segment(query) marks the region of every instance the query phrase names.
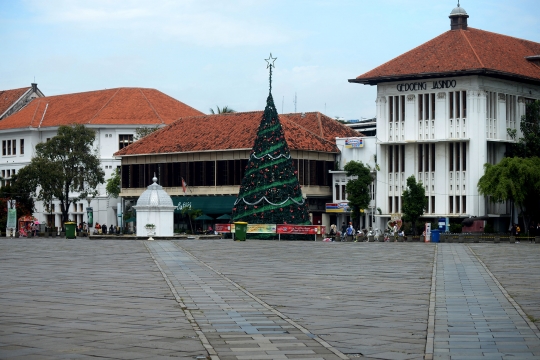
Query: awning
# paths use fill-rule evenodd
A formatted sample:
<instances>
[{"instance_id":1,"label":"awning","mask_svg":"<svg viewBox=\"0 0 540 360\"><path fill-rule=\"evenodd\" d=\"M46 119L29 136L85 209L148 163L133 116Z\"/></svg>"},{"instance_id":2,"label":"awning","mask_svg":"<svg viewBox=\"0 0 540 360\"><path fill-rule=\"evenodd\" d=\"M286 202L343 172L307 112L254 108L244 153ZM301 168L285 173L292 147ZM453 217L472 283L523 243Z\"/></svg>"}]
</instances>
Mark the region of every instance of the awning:
<instances>
[{"instance_id":1,"label":"awning","mask_svg":"<svg viewBox=\"0 0 540 360\"><path fill-rule=\"evenodd\" d=\"M222 215L216 218L216 220L230 220L231 218L232 217L228 214L223 214L225 215Z\"/></svg>"},{"instance_id":2,"label":"awning","mask_svg":"<svg viewBox=\"0 0 540 360\"><path fill-rule=\"evenodd\" d=\"M124 221L124 223L135 222L136 220L136 218L134 217L132 217Z\"/></svg>"},{"instance_id":3,"label":"awning","mask_svg":"<svg viewBox=\"0 0 540 360\"><path fill-rule=\"evenodd\" d=\"M173 212L180 214L183 208L187 206L191 206L191 209L196 210L196 209L201 210L205 214L218 215L231 213L235 202L237 198L236 196L172 196L173 204L177 207Z\"/></svg>"}]
</instances>

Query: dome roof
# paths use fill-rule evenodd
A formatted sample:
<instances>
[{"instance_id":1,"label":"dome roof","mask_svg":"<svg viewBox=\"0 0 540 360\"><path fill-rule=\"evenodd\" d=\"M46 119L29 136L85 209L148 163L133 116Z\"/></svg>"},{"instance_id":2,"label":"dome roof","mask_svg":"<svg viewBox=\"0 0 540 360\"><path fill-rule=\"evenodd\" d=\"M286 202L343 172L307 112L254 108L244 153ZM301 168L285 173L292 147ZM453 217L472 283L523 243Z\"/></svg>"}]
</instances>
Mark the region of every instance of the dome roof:
<instances>
[{"instance_id":1,"label":"dome roof","mask_svg":"<svg viewBox=\"0 0 540 360\"><path fill-rule=\"evenodd\" d=\"M164 206L174 206L171 197L163 190L162 186L157 184L157 179L154 175L153 183L147 187L147 190L142 193L137 202L137 206L163 207Z\"/></svg>"},{"instance_id":2,"label":"dome roof","mask_svg":"<svg viewBox=\"0 0 540 360\"><path fill-rule=\"evenodd\" d=\"M466 10L459 6L459 2L458 5L458 6L454 8L451 12L450 16L467 15Z\"/></svg>"}]
</instances>

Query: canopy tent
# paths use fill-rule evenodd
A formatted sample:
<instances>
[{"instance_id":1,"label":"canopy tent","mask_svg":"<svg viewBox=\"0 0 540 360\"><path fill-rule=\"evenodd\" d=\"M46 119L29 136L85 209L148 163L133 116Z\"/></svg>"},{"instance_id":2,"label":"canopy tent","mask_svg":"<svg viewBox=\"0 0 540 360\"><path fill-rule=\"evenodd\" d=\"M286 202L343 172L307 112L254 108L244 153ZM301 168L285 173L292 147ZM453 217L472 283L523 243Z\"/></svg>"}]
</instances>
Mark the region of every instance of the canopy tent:
<instances>
[{"instance_id":1,"label":"canopy tent","mask_svg":"<svg viewBox=\"0 0 540 360\"><path fill-rule=\"evenodd\" d=\"M232 217L228 214L223 214L225 215L222 215L216 218L216 220L230 220L231 218Z\"/></svg>"},{"instance_id":2,"label":"canopy tent","mask_svg":"<svg viewBox=\"0 0 540 360\"><path fill-rule=\"evenodd\" d=\"M204 214L200 216L196 218L195 217L195 221L201 221L210 220L214 220L213 218L207 215Z\"/></svg>"}]
</instances>

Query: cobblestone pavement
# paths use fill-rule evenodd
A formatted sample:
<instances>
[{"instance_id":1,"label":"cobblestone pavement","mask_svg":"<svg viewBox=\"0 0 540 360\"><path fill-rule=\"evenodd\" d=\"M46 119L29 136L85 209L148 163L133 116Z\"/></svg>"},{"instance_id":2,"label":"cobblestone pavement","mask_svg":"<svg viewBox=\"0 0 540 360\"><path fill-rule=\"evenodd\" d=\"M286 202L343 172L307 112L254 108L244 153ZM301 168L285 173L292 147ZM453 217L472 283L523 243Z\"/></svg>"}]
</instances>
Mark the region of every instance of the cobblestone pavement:
<instances>
[{"instance_id":1,"label":"cobblestone pavement","mask_svg":"<svg viewBox=\"0 0 540 360\"><path fill-rule=\"evenodd\" d=\"M436 270L436 278L434 340L434 359L503 359L507 358L518 359L540 359L540 334L535 326L528 322L526 317L496 280L492 278L490 272L476 259L475 255L468 247L461 244L446 244L439 247Z\"/></svg>"},{"instance_id":2,"label":"cobblestone pavement","mask_svg":"<svg viewBox=\"0 0 540 360\"><path fill-rule=\"evenodd\" d=\"M389 359L421 359L425 356L444 359L506 358L519 359L538 358L539 339L533 337L535 327L526 322L527 314L533 321L540 310L540 245L440 244L437 249L433 244L389 243L342 243L210 240L176 241L104 241L45 239L1 239L0 247L0 359L108 358L121 359L197 358L232 359L333 359L344 358ZM470 315L475 326L498 340L479 345L490 350L480 353L471 344L470 334L459 334L459 326L471 326ZM485 307L497 304L505 314L488 312ZM478 309L482 311L483 325L475 313ZM453 341L452 335L467 335Z\"/></svg>"}]
</instances>

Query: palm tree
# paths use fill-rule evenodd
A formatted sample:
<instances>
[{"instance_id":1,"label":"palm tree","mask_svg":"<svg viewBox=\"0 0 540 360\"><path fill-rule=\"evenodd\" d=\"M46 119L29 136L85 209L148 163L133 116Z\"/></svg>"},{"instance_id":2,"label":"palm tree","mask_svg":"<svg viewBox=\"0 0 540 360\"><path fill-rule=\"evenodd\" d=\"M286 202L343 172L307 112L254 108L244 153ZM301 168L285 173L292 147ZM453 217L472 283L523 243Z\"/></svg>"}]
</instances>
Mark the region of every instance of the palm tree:
<instances>
[{"instance_id":1,"label":"palm tree","mask_svg":"<svg viewBox=\"0 0 540 360\"><path fill-rule=\"evenodd\" d=\"M236 111L231 108L230 108L227 106L225 106L221 108L218 106L216 106L217 110L217 112L212 108L209 109L211 114L218 114L231 113L235 113Z\"/></svg>"}]
</instances>

